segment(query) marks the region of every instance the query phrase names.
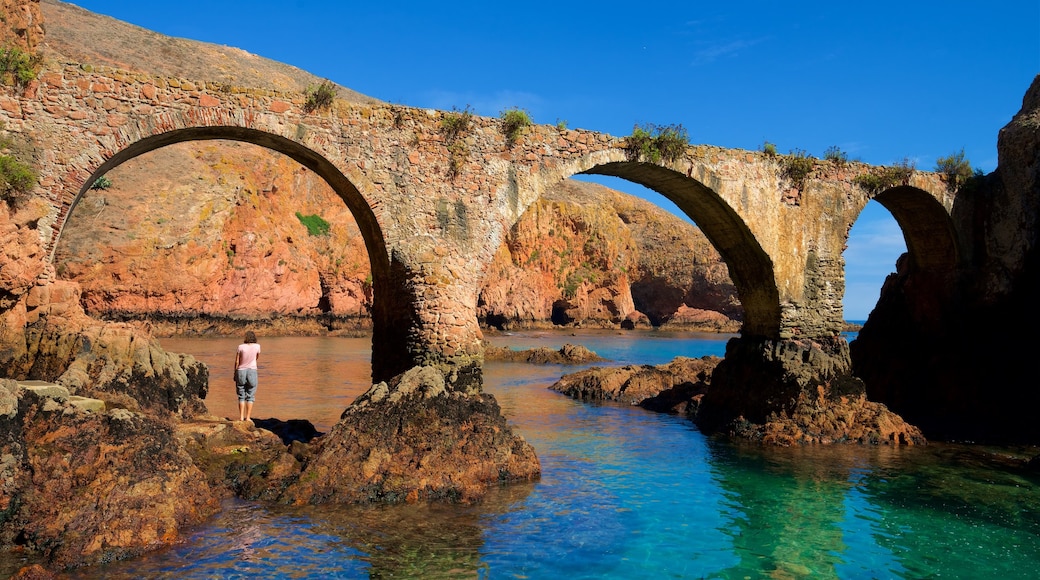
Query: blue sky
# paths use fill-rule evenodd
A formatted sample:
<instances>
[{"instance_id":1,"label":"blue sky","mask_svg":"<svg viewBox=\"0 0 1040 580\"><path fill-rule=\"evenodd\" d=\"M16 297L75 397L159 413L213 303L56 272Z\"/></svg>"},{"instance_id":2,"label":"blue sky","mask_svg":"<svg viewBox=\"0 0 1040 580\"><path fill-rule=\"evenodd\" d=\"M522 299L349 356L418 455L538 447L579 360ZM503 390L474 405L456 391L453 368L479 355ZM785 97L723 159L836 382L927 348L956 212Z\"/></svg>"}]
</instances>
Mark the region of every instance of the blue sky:
<instances>
[{"instance_id":1,"label":"blue sky","mask_svg":"<svg viewBox=\"0 0 1040 580\"><path fill-rule=\"evenodd\" d=\"M828 146L838 146L853 159L884 166L909 157L919 169L932 170L938 157L963 150L973 166L989 172L997 168L996 134L1020 108L1023 94L1040 70L1040 2L1018 0L986 2L933 1L827 2L565 2L372 2L293 0L180 0L171 3L134 0L79 0L73 4L168 35L232 46L298 67L375 98L403 105L444 109L470 107L480 115L497 116L504 108L524 107L539 124L566 121L568 126L627 136L635 124L683 124L692 142L755 150L768 140L783 154L797 148L819 157ZM884 208L872 202L854 227L845 256L847 265L846 319L864 319L875 304L882 282L905 247L898 227ZM668 206L663 197L619 180L608 184Z\"/></svg>"}]
</instances>

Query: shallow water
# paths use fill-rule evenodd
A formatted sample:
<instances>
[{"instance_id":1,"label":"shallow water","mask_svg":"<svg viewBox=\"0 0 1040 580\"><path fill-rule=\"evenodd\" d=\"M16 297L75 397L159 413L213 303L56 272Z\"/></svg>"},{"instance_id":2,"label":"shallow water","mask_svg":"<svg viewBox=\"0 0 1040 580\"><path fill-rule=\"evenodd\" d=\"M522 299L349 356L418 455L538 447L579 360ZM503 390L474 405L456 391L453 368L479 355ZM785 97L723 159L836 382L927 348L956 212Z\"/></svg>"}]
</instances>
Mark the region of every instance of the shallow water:
<instances>
[{"instance_id":1,"label":"shallow water","mask_svg":"<svg viewBox=\"0 0 1040 580\"><path fill-rule=\"evenodd\" d=\"M851 447L764 449L703 436L688 420L617 405L579 403L546 388L560 376L576 367L489 363L485 371L486 390L495 395L509 421L537 449L544 472L539 482L498 488L481 506L403 506L290 508L235 501L183 544L134 560L76 573L79 578L234 578L238 577L417 578L1035 578L1040 572L1040 479L1007 460L1016 450L933 444L915 448ZM346 405L368 387L368 340L339 338L262 338L261 375L255 418L309 419L326 431ZM581 343L618 364L637 362L659 364L679 355L723 354L726 337L683 334L584 332L571 336L551 332L490 336L491 343L519 348ZM237 413L230 374L237 339L163 339L163 346L213 361L209 409L222 417Z\"/></svg>"}]
</instances>

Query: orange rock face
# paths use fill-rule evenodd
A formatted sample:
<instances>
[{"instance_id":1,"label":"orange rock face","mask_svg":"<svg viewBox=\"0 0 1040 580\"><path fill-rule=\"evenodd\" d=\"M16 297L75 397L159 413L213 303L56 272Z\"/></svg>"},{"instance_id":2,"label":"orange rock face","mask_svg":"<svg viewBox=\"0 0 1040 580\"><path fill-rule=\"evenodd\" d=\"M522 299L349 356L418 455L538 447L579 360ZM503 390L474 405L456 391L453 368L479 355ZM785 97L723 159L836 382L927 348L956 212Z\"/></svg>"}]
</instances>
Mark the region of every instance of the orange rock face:
<instances>
[{"instance_id":1,"label":"orange rock face","mask_svg":"<svg viewBox=\"0 0 1040 580\"><path fill-rule=\"evenodd\" d=\"M75 209L56 251L60 277L78 281L83 286L85 309L95 315L229 316L248 319L268 317L272 314L311 316L330 314L343 317L366 316L370 298L365 283L369 269L363 242L349 211L322 180L289 159L252 146L225 142L174 146L132 160L106 176L113 183L109 189L90 190ZM302 221L310 216L329 225L327 231L309 229Z\"/></svg>"},{"instance_id":2,"label":"orange rock face","mask_svg":"<svg viewBox=\"0 0 1040 580\"><path fill-rule=\"evenodd\" d=\"M369 258L352 214L324 181L288 158L249 144L212 141L172 145L131 160L105 175L111 186L88 190L73 211L56 249L57 274L82 285L84 309L93 316L193 321L173 328L155 327L157 334L190 331L215 319L250 321L292 317L334 319L340 325L368 326L372 293ZM548 193L524 214L487 269L477 314L487 326L531 327L571 324L618 327L627 320L706 330L733 330L741 311L724 264L696 227L643 200L592 184L567 181ZM683 314L691 307L703 313L697 318Z\"/></svg>"},{"instance_id":3,"label":"orange rock face","mask_svg":"<svg viewBox=\"0 0 1040 580\"><path fill-rule=\"evenodd\" d=\"M740 318L741 310L723 261L695 226L644 200L594 184L569 180L558 185L533 205L511 231L488 269L478 305L478 314L489 326L518 327L557 324L576 324L618 327L627 321L646 321L657 326L671 319L680 307L690 304L715 313L725 320Z\"/></svg>"}]
</instances>

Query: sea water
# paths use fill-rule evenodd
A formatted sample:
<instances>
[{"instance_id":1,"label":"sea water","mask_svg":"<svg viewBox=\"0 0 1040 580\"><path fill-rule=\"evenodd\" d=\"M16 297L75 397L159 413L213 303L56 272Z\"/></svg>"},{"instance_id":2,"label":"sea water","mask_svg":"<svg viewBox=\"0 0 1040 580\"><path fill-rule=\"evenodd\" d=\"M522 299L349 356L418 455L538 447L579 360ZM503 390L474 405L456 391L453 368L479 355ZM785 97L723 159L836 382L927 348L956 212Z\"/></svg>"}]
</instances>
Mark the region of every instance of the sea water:
<instances>
[{"instance_id":1,"label":"sea water","mask_svg":"<svg viewBox=\"0 0 1040 580\"><path fill-rule=\"evenodd\" d=\"M1036 450L933 444L917 447L853 446L766 448L705 436L687 419L620 405L581 403L547 389L558 377L583 367L490 362L485 367L485 389L496 397L509 421L536 449L544 472L538 482L496 488L479 506L435 505L291 507L233 500L215 518L191 532L184 543L129 561L74 572L77 578L741 578L1040 578L1040 476L1022 468L1019 458ZM366 338L261 338L260 384L254 418L308 419L325 432L348 403L368 387L370 346ZM723 355L727 336L648 332L584 332L493 335L491 344L521 348L583 344L615 364L662 364L677 356ZM163 339L167 349L194 354L211 366L210 410L221 417L237 414L231 375L237 339Z\"/></svg>"}]
</instances>

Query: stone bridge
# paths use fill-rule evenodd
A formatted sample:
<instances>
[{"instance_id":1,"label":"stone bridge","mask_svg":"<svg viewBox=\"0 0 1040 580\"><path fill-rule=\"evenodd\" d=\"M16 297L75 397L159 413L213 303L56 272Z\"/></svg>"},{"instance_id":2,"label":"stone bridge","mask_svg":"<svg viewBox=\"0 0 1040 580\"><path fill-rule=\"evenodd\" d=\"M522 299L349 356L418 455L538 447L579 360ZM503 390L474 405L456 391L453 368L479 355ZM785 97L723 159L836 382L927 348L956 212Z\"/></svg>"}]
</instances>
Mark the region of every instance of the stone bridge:
<instances>
[{"instance_id":1,"label":"stone bridge","mask_svg":"<svg viewBox=\"0 0 1040 580\"><path fill-rule=\"evenodd\" d=\"M129 159L170 144L193 140L224 139L246 141L284 154L324 177L354 214L367 246L373 277L373 379L384 380L418 364L437 365L455 385L479 385L483 339L475 313L481 278L508 230L545 189L575 174L612 175L647 187L665 195L692 218L725 259L746 313L740 337L777 342L842 343L845 242L858 214L872 197L891 211L904 231L913 268L941 276L953 270L966 251L950 219L956 199L942 176L916 171L886 188L870 192L856 183L858 177L884 171L868 165L817 160L807 178L796 182L787 173L784 156L692 144L674 161L651 162L628 153L625 139L591 131L537 125L527 128L515 142L506 138L500 119L477 117L456 137L446 134L441 123L449 112L390 105L360 105L337 100L330 109L307 112L305 96L66 64L51 65L25 90L6 89L0 96L0 123L41 146L39 184L32 194L49 208L38 224L41 244L52 251L80 197L96 179Z\"/></svg>"}]
</instances>

